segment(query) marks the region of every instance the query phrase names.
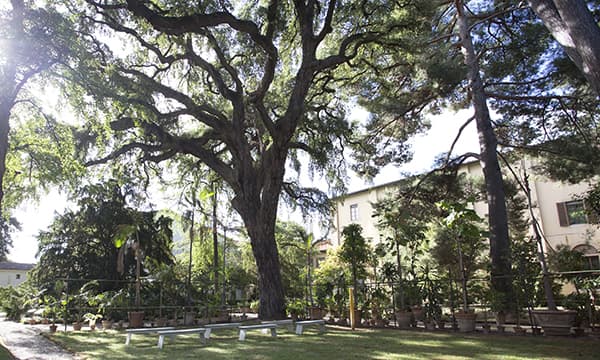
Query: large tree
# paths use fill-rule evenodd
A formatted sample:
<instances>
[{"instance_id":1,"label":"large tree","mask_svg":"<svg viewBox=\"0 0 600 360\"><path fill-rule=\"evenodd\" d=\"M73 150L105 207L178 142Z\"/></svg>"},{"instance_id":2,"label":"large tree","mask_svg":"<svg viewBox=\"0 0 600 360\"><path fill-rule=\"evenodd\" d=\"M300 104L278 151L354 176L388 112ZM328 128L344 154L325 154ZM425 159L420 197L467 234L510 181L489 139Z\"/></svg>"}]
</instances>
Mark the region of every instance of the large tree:
<instances>
[{"instance_id":1,"label":"large tree","mask_svg":"<svg viewBox=\"0 0 600 360\"><path fill-rule=\"evenodd\" d=\"M341 81L357 75L355 65L371 55L365 50L370 43L384 43L389 35L411 23L414 10L410 3L330 1L208 2L192 5L174 1L150 2L135 0L105 2L87 0L88 7L77 10L82 17L82 33L87 31L96 46L94 57L80 62L71 77L96 96L93 107L105 106L110 111L112 139L88 165L106 162L125 156L138 156L135 161L162 161L190 157L212 169L234 193L233 206L245 223L258 267L260 295L260 315L263 319L284 317L284 296L274 230L281 190L300 197L306 194L284 178L288 157L300 151L305 152L329 173L339 170L342 141L350 135L350 127L344 117L344 109L335 93ZM122 45L116 45L114 40L101 43L109 38L122 40ZM106 127L98 126L95 134L106 131Z\"/></svg>"},{"instance_id":2,"label":"large tree","mask_svg":"<svg viewBox=\"0 0 600 360\"><path fill-rule=\"evenodd\" d=\"M542 21L548 30L584 76L596 93L596 95L600 95L600 28L597 21L588 7L586 0L528 0L528 4Z\"/></svg>"}]
</instances>

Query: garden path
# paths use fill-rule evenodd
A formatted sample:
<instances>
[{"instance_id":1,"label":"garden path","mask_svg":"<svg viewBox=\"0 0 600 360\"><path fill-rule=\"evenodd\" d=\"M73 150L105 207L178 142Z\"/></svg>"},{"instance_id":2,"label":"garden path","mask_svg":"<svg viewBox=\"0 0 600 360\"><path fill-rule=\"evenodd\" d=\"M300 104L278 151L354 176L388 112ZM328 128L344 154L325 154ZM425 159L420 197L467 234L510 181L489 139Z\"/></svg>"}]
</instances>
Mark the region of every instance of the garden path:
<instances>
[{"instance_id":1,"label":"garden path","mask_svg":"<svg viewBox=\"0 0 600 360\"><path fill-rule=\"evenodd\" d=\"M77 360L79 358L68 352L40 334L43 330L42 326L46 329L49 325L42 325L36 326L26 325L10 321L5 321L5 318L0 318L0 340L5 347L19 360Z\"/></svg>"}]
</instances>

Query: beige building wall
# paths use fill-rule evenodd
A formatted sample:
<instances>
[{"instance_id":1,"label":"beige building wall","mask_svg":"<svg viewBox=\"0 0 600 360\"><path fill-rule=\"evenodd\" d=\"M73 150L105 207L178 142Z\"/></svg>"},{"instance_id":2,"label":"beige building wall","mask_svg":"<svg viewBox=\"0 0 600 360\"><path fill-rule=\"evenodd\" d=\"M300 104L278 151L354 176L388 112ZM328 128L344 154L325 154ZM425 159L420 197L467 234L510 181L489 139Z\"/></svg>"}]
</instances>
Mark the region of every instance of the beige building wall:
<instances>
[{"instance_id":1,"label":"beige building wall","mask_svg":"<svg viewBox=\"0 0 600 360\"><path fill-rule=\"evenodd\" d=\"M588 184L569 184L552 181L542 175L533 173L532 162L524 160L512 167L518 172L525 168L529 176L530 186L532 193L533 212L542 229L546 241L553 248L560 244L566 244L573 248L579 245L593 245L597 255L600 248L600 231L597 225L583 224L561 225L557 204L577 200L578 195L584 193L588 188ZM363 228L363 235L373 243L380 242L379 232L376 227L376 218L373 218L373 209L372 204L393 193L399 182L390 183L351 193L333 200L336 204L335 211L333 215L335 228L331 242L332 246L336 247L342 244L341 228L351 223L359 223ZM463 165L459 171L474 177L484 177L479 162L472 162ZM488 211L486 202L478 202L472 206L483 219L487 218ZM357 220L351 220L351 208L354 204L357 208Z\"/></svg>"},{"instance_id":2,"label":"beige building wall","mask_svg":"<svg viewBox=\"0 0 600 360\"><path fill-rule=\"evenodd\" d=\"M27 277L27 270L0 270L0 287L4 287L11 286L15 287L25 281Z\"/></svg>"},{"instance_id":3,"label":"beige building wall","mask_svg":"<svg viewBox=\"0 0 600 360\"><path fill-rule=\"evenodd\" d=\"M373 204L391 196L396 188L398 181L351 193L333 200L336 204L333 216L333 221L335 228L333 232L333 238L329 240L334 247L340 246L343 242L343 238L341 233L344 227L355 222L363 227L363 235L371 244L377 244L380 240L380 233L377 227L377 219L373 217L374 213ZM356 210L352 210L353 206Z\"/></svg>"}]
</instances>

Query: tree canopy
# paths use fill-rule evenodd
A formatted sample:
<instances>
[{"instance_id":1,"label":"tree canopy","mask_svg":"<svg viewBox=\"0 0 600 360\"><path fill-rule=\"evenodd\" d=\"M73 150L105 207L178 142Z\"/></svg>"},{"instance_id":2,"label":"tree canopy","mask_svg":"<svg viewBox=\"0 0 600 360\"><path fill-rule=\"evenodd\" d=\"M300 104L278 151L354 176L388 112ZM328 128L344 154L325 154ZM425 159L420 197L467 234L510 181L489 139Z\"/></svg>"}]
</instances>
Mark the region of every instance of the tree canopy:
<instances>
[{"instance_id":1,"label":"tree canopy","mask_svg":"<svg viewBox=\"0 0 600 360\"><path fill-rule=\"evenodd\" d=\"M39 246L38 254L39 261L35 268L33 278L42 287L46 287L59 278L84 279L98 279L110 281L101 285L113 289L118 288L117 280L130 280L134 278L136 262L132 251L124 251L128 248L123 244L117 244L117 236L124 225L134 226L146 261L169 265L173 263L171 248L172 238L171 219L158 215L155 211L143 212L128 207L126 197L120 185L115 181L104 184L89 185L82 188L77 210L69 210L55 219L49 230L40 232L38 236ZM118 269L120 261L124 268Z\"/></svg>"}]
</instances>

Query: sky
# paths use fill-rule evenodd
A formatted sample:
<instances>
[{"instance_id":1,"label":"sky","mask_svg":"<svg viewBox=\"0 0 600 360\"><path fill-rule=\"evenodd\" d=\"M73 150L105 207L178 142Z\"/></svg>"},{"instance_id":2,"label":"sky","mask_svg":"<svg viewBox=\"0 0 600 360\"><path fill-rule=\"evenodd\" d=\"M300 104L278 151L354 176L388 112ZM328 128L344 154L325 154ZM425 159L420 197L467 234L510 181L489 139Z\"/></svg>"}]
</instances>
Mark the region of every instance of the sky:
<instances>
[{"instance_id":1,"label":"sky","mask_svg":"<svg viewBox=\"0 0 600 360\"><path fill-rule=\"evenodd\" d=\"M366 182L355 176L351 176L350 182L347 186L349 193L376 185L398 180L402 173L421 173L430 170L437 155L448 151L460 127L470 116L472 110L462 110L458 112L444 112L440 115L430 116L431 128L425 133L412 138L412 147L414 154L413 160L400 168L389 166L383 169L381 173L370 183ZM37 241L35 237L41 230L45 230L51 223L56 212L62 213L67 203L66 198L55 189L41 199L39 203L27 203L20 206L14 214L22 225L22 231L13 234L13 247L10 251L8 257L10 261L25 263L36 263ZM478 140L474 121L463 132L461 139L455 147L453 156L467 152L478 152ZM366 116L365 112L357 111L353 116L357 117Z\"/></svg>"}]
</instances>

